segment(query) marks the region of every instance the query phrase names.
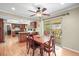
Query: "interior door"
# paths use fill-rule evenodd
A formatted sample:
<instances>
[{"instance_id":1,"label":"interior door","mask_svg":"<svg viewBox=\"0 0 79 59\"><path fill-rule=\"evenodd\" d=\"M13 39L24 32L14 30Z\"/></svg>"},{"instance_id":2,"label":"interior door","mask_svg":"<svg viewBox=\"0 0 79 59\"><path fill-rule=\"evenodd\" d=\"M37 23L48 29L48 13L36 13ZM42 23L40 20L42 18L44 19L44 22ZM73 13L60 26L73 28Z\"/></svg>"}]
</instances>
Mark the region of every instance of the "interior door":
<instances>
[{"instance_id":1,"label":"interior door","mask_svg":"<svg viewBox=\"0 0 79 59\"><path fill-rule=\"evenodd\" d=\"M4 42L4 26L3 19L0 18L0 43L3 42Z\"/></svg>"}]
</instances>

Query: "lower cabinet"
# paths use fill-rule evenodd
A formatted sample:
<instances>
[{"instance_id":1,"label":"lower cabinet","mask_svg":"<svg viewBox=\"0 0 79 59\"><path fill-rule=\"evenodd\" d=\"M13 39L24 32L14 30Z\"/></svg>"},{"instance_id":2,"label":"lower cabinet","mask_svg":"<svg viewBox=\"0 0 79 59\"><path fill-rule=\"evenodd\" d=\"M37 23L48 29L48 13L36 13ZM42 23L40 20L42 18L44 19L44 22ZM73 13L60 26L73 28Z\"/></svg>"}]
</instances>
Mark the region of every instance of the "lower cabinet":
<instances>
[{"instance_id":1,"label":"lower cabinet","mask_svg":"<svg viewBox=\"0 0 79 59\"><path fill-rule=\"evenodd\" d=\"M26 40L26 33L22 32L19 32L19 42L25 42Z\"/></svg>"},{"instance_id":2,"label":"lower cabinet","mask_svg":"<svg viewBox=\"0 0 79 59\"><path fill-rule=\"evenodd\" d=\"M0 43L4 42L4 24L3 19L0 18Z\"/></svg>"}]
</instances>

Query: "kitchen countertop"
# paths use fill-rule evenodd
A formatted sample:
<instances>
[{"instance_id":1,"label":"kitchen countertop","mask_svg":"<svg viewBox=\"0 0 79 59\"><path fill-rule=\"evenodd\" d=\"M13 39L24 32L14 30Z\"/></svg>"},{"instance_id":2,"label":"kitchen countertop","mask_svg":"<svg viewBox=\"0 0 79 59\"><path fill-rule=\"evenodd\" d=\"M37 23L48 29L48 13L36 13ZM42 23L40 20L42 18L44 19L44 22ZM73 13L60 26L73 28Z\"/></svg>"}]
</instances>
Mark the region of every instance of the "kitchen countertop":
<instances>
[{"instance_id":1,"label":"kitchen countertop","mask_svg":"<svg viewBox=\"0 0 79 59\"><path fill-rule=\"evenodd\" d=\"M23 32L17 32L20 33L29 33L25 31Z\"/></svg>"}]
</instances>

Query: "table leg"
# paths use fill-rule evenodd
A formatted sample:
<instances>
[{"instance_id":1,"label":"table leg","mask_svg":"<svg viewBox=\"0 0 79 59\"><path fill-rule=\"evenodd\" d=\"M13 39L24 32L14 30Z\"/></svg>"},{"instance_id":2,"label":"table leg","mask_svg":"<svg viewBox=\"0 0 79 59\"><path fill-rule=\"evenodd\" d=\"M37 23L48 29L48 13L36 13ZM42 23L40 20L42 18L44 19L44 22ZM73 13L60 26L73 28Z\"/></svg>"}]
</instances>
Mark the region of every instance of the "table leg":
<instances>
[{"instance_id":1,"label":"table leg","mask_svg":"<svg viewBox=\"0 0 79 59\"><path fill-rule=\"evenodd\" d=\"M40 46L40 53L42 57L43 55L44 45L42 43Z\"/></svg>"}]
</instances>

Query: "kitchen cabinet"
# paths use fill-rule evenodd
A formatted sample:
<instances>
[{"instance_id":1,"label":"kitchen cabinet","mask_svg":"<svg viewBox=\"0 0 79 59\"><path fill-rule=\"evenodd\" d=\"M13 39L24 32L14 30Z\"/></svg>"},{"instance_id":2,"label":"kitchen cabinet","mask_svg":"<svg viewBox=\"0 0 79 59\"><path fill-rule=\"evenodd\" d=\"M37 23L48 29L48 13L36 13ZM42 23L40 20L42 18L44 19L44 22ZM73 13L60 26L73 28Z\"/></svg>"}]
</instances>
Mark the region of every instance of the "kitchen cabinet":
<instances>
[{"instance_id":1,"label":"kitchen cabinet","mask_svg":"<svg viewBox=\"0 0 79 59\"><path fill-rule=\"evenodd\" d=\"M3 19L0 18L0 43L4 42L4 24Z\"/></svg>"},{"instance_id":2,"label":"kitchen cabinet","mask_svg":"<svg viewBox=\"0 0 79 59\"><path fill-rule=\"evenodd\" d=\"M26 42L27 37L26 39L27 36L27 33L25 32L19 32L19 42Z\"/></svg>"}]
</instances>

